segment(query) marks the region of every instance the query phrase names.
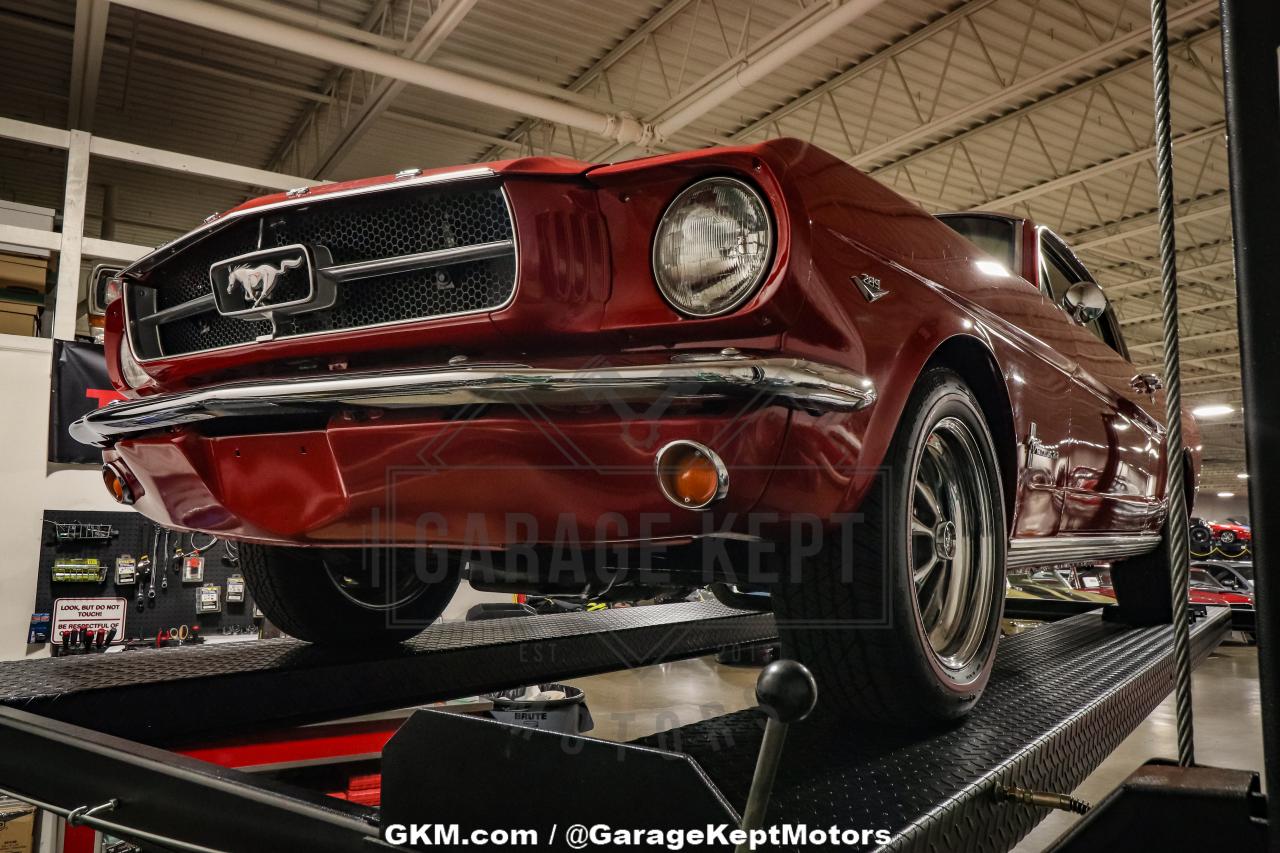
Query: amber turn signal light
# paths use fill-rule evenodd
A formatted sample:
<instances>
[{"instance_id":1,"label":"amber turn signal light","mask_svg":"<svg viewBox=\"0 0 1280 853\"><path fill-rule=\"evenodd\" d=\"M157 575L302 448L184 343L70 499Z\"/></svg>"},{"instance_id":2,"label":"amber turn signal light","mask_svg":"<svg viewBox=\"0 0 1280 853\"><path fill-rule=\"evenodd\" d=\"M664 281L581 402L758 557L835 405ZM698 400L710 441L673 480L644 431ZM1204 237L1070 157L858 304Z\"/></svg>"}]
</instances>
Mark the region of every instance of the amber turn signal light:
<instances>
[{"instance_id":1,"label":"amber turn signal light","mask_svg":"<svg viewBox=\"0 0 1280 853\"><path fill-rule=\"evenodd\" d=\"M729 480L727 469L718 455L705 445L687 440L679 440L667 444L658 452L655 461L658 484L664 495L677 506L689 509L702 509L727 495Z\"/></svg>"},{"instance_id":2,"label":"amber turn signal light","mask_svg":"<svg viewBox=\"0 0 1280 853\"><path fill-rule=\"evenodd\" d=\"M108 490L117 502L126 505L132 505L136 499L134 492L123 470L113 463L106 463L102 469L103 480Z\"/></svg>"}]
</instances>

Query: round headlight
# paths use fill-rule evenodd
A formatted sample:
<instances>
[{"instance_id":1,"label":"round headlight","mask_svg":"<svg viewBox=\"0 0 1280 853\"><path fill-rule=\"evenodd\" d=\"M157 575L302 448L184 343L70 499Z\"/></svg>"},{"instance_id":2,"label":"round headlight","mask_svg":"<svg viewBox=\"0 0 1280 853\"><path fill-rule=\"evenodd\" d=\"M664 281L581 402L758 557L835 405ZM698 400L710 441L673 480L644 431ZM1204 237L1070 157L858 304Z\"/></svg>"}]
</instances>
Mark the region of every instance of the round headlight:
<instances>
[{"instance_id":1,"label":"round headlight","mask_svg":"<svg viewBox=\"0 0 1280 853\"><path fill-rule=\"evenodd\" d=\"M766 275L773 249L772 225L765 202L750 185L732 178L718 177L699 181L681 192L669 206L658 225L653 252L654 274L661 293L679 312L698 317L714 316L733 310L749 298Z\"/></svg>"}]
</instances>

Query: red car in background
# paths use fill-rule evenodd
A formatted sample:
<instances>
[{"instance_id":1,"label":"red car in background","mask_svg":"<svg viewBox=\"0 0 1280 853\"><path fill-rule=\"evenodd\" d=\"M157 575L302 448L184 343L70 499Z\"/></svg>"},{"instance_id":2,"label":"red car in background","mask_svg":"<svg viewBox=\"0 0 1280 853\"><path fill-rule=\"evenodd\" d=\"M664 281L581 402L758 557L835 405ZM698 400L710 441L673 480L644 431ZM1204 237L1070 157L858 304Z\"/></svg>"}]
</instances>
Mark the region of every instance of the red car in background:
<instances>
[{"instance_id":1,"label":"red car in background","mask_svg":"<svg viewBox=\"0 0 1280 853\"><path fill-rule=\"evenodd\" d=\"M1216 548L1227 554L1238 554L1251 548L1251 526L1230 520L1224 522L1210 521L1194 516L1191 520L1190 535L1190 543L1193 553L1202 556L1207 555Z\"/></svg>"},{"instance_id":2,"label":"red car in background","mask_svg":"<svg viewBox=\"0 0 1280 853\"><path fill-rule=\"evenodd\" d=\"M1223 606L1254 606L1253 594L1229 589L1223 585L1206 570L1202 568L1192 567L1189 574L1189 603ZM1109 596L1115 598L1115 591L1112 584L1110 570L1106 569L1083 569L1076 572L1077 579L1076 588Z\"/></svg>"},{"instance_id":3,"label":"red car in background","mask_svg":"<svg viewBox=\"0 0 1280 853\"><path fill-rule=\"evenodd\" d=\"M1162 382L1131 362L1114 312L1093 277L1058 235L1019 216L973 212L935 217L830 154L794 139L600 165L545 157L423 171L264 196L218 216L123 270L107 315L106 351L113 382L132 399L86 415L72 433L104 449L104 478L115 497L165 525L240 541L241 565L262 610L289 634L316 641L399 640L439 615L463 572L480 588L606 594L618 584L717 583L727 599L737 591L770 593L787 653L809 664L832 705L893 723L956 718L975 703L992 669L1007 568L1122 560L1135 608L1161 580L1167 485ZM1199 458L1189 451L1183 466L1192 485ZM1187 420L1187 448L1198 446L1194 422Z\"/></svg>"}]
</instances>

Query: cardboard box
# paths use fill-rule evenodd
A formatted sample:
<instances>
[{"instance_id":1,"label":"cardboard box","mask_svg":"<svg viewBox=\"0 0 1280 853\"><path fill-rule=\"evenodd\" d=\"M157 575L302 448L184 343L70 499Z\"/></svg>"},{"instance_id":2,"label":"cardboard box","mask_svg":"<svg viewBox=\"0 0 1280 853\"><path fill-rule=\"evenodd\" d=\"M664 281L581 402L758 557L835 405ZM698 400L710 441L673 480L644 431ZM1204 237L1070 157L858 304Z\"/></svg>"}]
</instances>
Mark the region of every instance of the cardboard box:
<instances>
[{"instance_id":1,"label":"cardboard box","mask_svg":"<svg viewBox=\"0 0 1280 853\"><path fill-rule=\"evenodd\" d=\"M16 808L0 805L0 853L31 853L34 849L35 807L23 806Z\"/></svg>"},{"instance_id":2,"label":"cardboard box","mask_svg":"<svg viewBox=\"0 0 1280 853\"><path fill-rule=\"evenodd\" d=\"M47 285L48 269L48 262L44 259L11 254L0 253L0 287L13 287L44 293Z\"/></svg>"},{"instance_id":3,"label":"cardboard box","mask_svg":"<svg viewBox=\"0 0 1280 853\"><path fill-rule=\"evenodd\" d=\"M0 200L0 223L46 231L53 231L55 210L9 201ZM48 258L50 254L49 250L0 243L0 252L17 252L36 256L42 258Z\"/></svg>"},{"instance_id":4,"label":"cardboard box","mask_svg":"<svg viewBox=\"0 0 1280 853\"><path fill-rule=\"evenodd\" d=\"M32 337L38 335L38 328L39 306L18 302L0 301L0 334L7 334Z\"/></svg>"}]
</instances>

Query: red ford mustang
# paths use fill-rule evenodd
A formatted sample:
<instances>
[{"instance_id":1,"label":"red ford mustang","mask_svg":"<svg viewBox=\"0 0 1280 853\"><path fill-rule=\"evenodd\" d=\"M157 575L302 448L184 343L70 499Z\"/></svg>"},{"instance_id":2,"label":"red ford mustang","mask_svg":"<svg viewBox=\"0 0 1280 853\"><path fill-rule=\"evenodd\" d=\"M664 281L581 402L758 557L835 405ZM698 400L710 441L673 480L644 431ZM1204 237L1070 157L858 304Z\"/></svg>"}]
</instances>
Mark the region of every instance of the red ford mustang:
<instances>
[{"instance_id":1,"label":"red ford mustang","mask_svg":"<svg viewBox=\"0 0 1280 853\"><path fill-rule=\"evenodd\" d=\"M72 427L78 439L104 448L104 479L117 498L163 524L241 541L242 565L264 612L289 633L309 640L403 638L440 614L463 571L478 588L607 594L618 585L714 586L728 602L772 602L787 649L813 667L826 697L865 716L901 721L958 717L976 701L991 671L1006 568L1121 560L1116 576L1159 590L1166 491L1161 381L1131 364L1113 311L1081 262L1054 233L1018 217L973 212L935 217L827 153L792 139L604 165L536 158L391 176L264 197L217 216L123 271L107 316L106 351L114 383L131 399L94 412Z\"/></svg>"}]
</instances>

